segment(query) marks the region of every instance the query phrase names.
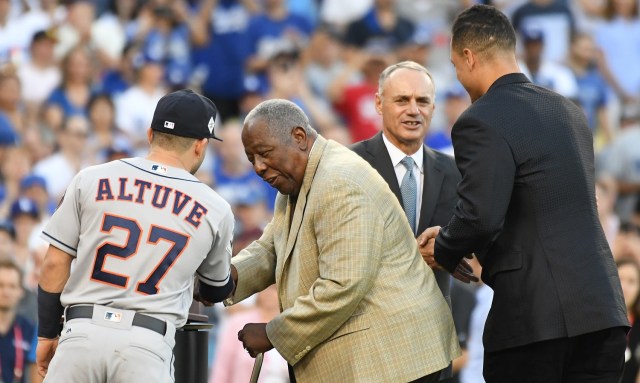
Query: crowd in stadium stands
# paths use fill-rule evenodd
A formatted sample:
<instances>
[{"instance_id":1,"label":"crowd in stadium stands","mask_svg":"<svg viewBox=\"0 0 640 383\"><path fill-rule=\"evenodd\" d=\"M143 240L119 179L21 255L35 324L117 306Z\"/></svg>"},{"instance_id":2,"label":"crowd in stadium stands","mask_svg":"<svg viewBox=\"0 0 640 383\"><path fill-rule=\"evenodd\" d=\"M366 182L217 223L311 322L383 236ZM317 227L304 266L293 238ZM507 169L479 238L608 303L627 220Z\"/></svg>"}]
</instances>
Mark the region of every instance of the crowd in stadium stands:
<instances>
[{"instance_id":1,"label":"crowd in stadium stands","mask_svg":"<svg viewBox=\"0 0 640 383\"><path fill-rule=\"evenodd\" d=\"M426 141L429 146L455 156L449 133L454 120L471 103L449 60L450 25L457 12L475 3L490 3L508 14L517 32L520 68L532 81L572 99L582 107L593 132L600 219L618 264L631 264L628 308L634 330L640 326L638 299L640 250L640 21L639 0L92 0L0 0L0 260L12 260L24 273L22 293L8 292L17 276L9 265L0 270L0 312L11 308L16 293L23 297L15 315L0 318L3 381L10 381L17 353L11 348L16 336L22 337L24 382L29 373L32 326L37 315L34 294L46 245L38 234L61 198L70 179L83 167L146 152L146 135L156 103L169 90L195 88L214 101L220 111L215 129L225 142L215 142L197 176L231 203L237 220L234 253L260 235L271 214L275 192L255 174L245 155L240 136L243 118L257 103L269 98L286 98L298 104L311 118L313 126L323 135L346 145L372 136L381 129L381 118L374 109L380 71L393 62L410 59L428 67L436 84L436 112ZM254 361L243 352L241 343L228 339L245 321L267 321L277 307L275 293L266 291L252 303L228 309L215 306L207 312L217 325L211 333L210 352L211 383L243 382ZM470 350L454 365L459 383L483 381L477 372L478 336L491 296L481 285L463 286L472 297L466 306L456 311L459 337ZM264 361L263 382L288 382L286 361L273 354ZM637 334L632 333L626 382L634 382L640 359ZM16 335L12 321L26 328Z\"/></svg>"}]
</instances>

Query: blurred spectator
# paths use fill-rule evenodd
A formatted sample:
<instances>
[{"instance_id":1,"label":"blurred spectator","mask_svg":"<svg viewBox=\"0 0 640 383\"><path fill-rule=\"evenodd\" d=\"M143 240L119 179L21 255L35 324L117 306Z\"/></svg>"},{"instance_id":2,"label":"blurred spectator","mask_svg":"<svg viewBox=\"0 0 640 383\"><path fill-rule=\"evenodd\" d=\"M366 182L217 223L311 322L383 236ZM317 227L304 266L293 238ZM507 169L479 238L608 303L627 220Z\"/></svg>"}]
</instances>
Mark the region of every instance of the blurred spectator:
<instances>
[{"instance_id":1,"label":"blurred spectator","mask_svg":"<svg viewBox=\"0 0 640 383\"><path fill-rule=\"evenodd\" d=\"M414 61L424 66L428 65L433 39L431 28L425 24L419 24L414 30L414 32L410 39L405 42L398 51L398 61Z\"/></svg>"},{"instance_id":2,"label":"blurred spectator","mask_svg":"<svg viewBox=\"0 0 640 383\"><path fill-rule=\"evenodd\" d=\"M47 118L51 118L47 122L50 128L55 132L60 129L64 119L74 115L87 116L87 106L92 93L92 82L93 78L92 65L92 57L89 50L81 46L77 46L69 51L61 63L62 69L62 83L49 96L45 104L45 109L51 109L55 111L48 112Z\"/></svg>"},{"instance_id":3,"label":"blurred spectator","mask_svg":"<svg viewBox=\"0 0 640 383\"><path fill-rule=\"evenodd\" d=\"M378 52L374 50L360 51L354 48L347 48L346 66L330 86L328 90L328 94L334 107L345 121L352 142L356 142L370 138L382 129L382 119L375 109L375 95L378 90L378 79L381 73L393 60L390 55L385 52ZM356 82L352 79L360 77Z\"/></svg>"},{"instance_id":4,"label":"blurred spectator","mask_svg":"<svg viewBox=\"0 0 640 383\"><path fill-rule=\"evenodd\" d=\"M639 262L640 262L640 202L638 202L635 207L635 211L629 219L621 224L619 232L615 240L612 249L615 258L619 259L627 257L632 258Z\"/></svg>"},{"instance_id":5,"label":"blurred spectator","mask_svg":"<svg viewBox=\"0 0 640 383\"><path fill-rule=\"evenodd\" d=\"M578 100L586 115L587 119L596 139L596 146L599 150L602 144L609 142L613 137L613 133L607 115L607 84L596 66L598 53L594 41L590 35L583 33L578 33L573 36L568 59L568 66L572 71L576 79L578 87Z\"/></svg>"},{"instance_id":6,"label":"blurred spectator","mask_svg":"<svg viewBox=\"0 0 640 383\"><path fill-rule=\"evenodd\" d=\"M188 11L181 0L174 0L170 3L154 2L152 10L153 17L151 26L142 43L142 53L153 60L163 64L166 84L172 89L180 89L187 85L190 79L191 67L191 58L189 34L189 29L186 23L189 17Z\"/></svg>"},{"instance_id":7,"label":"blurred spectator","mask_svg":"<svg viewBox=\"0 0 640 383\"><path fill-rule=\"evenodd\" d=\"M233 206L237 203L236 199L241 196L245 196L256 190L261 190L265 197L269 211L272 211L277 191L266 183L255 173L251 164L247 159L241 139L242 125L239 120L230 120L223 125L221 130L215 132L223 141L214 143L216 157L213 169L213 181L215 190L228 202Z\"/></svg>"},{"instance_id":8,"label":"blurred spectator","mask_svg":"<svg viewBox=\"0 0 640 383\"><path fill-rule=\"evenodd\" d=\"M91 133L88 139L88 148L87 152L90 157L87 162L94 164L105 162L108 155L107 150L122 150L126 152L130 152L131 148L125 135L118 131L115 124L115 107L111 98L108 94L96 94L90 100L88 106L89 123Z\"/></svg>"},{"instance_id":9,"label":"blurred spectator","mask_svg":"<svg viewBox=\"0 0 640 383\"><path fill-rule=\"evenodd\" d=\"M574 15L576 23L576 30L591 35L603 21L606 3L607 0L568 0L573 15Z\"/></svg>"},{"instance_id":10,"label":"blurred spectator","mask_svg":"<svg viewBox=\"0 0 640 383\"><path fill-rule=\"evenodd\" d=\"M273 99L278 98L290 100L302 108L309 117L312 125L323 135L334 129L345 129L338 125L337 117L326 101L314 94L305 80L302 66L299 56L299 52L296 48L284 46L281 51L276 51L272 57L270 57L266 71L270 89L266 96L269 99Z\"/></svg>"},{"instance_id":11,"label":"blurred spectator","mask_svg":"<svg viewBox=\"0 0 640 383\"><path fill-rule=\"evenodd\" d=\"M33 168L33 173L42 177L46 180L47 188L51 199L58 202L62 197L69 183L75 174L87 165L86 158L87 139L89 132L88 121L84 116L76 115L68 118L63 125L63 129L57 134L58 150L51 155L35 164Z\"/></svg>"},{"instance_id":12,"label":"blurred spectator","mask_svg":"<svg viewBox=\"0 0 640 383\"><path fill-rule=\"evenodd\" d=\"M38 113L41 105L59 84L61 80L61 75L60 70L55 61L53 55L53 49L56 42L53 30L43 30L36 32L33 37L30 48L30 58L23 63L18 69L18 74L22 86L21 93L26 109L28 125L35 123L38 117Z\"/></svg>"},{"instance_id":13,"label":"blurred spectator","mask_svg":"<svg viewBox=\"0 0 640 383\"><path fill-rule=\"evenodd\" d=\"M0 352L1 356L0 361L0 378L1 382L26 383L32 375L38 375L35 366L35 352L37 340L37 335L33 324L17 313L18 304L24 293L23 288L23 276L20 267L10 260L0 260Z\"/></svg>"},{"instance_id":14,"label":"blurred spectator","mask_svg":"<svg viewBox=\"0 0 640 383\"><path fill-rule=\"evenodd\" d=\"M4 160L0 164L0 175L3 198L0 198L0 217L7 217L9 214L10 207L13 202L20 197L20 183L24 176L28 174L32 164L28 152L23 148L18 146L10 148L6 151Z\"/></svg>"},{"instance_id":15,"label":"blurred spectator","mask_svg":"<svg viewBox=\"0 0 640 383\"><path fill-rule=\"evenodd\" d=\"M47 190L46 180L42 177L34 174L29 174L22 178L20 182L20 195L35 202L41 215L42 220L48 219L55 210L58 202L51 199Z\"/></svg>"},{"instance_id":16,"label":"blurred spectator","mask_svg":"<svg viewBox=\"0 0 640 383\"><path fill-rule=\"evenodd\" d=\"M468 357L467 362L460 372L459 377L460 383L484 383L483 372L484 348L482 339L486 320L493 300L493 290L481 281L480 281L475 293L476 303L472 311L471 315L467 345L467 349ZM480 276L482 273L482 269L476 257L468 261L473 268L475 275Z\"/></svg>"},{"instance_id":17,"label":"blurred spectator","mask_svg":"<svg viewBox=\"0 0 640 383\"><path fill-rule=\"evenodd\" d=\"M233 207L236 220L233 253L234 256L252 242L260 238L264 229L270 220L271 216L267 207L267 197L263 190L255 188L242 190L241 194L236 197Z\"/></svg>"},{"instance_id":18,"label":"blurred spectator","mask_svg":"<svg viewBox=\"0 0 640 383\"><path fill-rule=\"evenodd\" d=\"M451 305L453 318L457 336L460 344L462 355L452 361L452 377L444 381L447 383L460 383L459 375L461 370L468 363L468 354L467 343L469 334L472 311L476 303L476 299L475 294L476 286L471 284L466 284L454 278L453 277L451 288Z\"/></svg>"},{"instance_id":19,"label":"blurred spectator","mask_svg":"<svg viewBox=\"0 0 640 383\"><path fill-rule=\"evenodd\" d=\"M615 179L609 175L603 174L596 179L596 195L598 199L597 207L598 211L598 215L606 237L609 244L612 247L620 229L620 219L615 211L615 206L617 198L617 183Z\"/></svg>"},{"instance_id":20,"label":"blurred spectator","mask_svg":"<svg viewBox=\"0 0 640 383\"><path fill-rule=\"evenodd\" d=\"M393 51L397 48L407 43L413 36L415 27L412 22L399 15L396 10L394 0L375 0L374 5L362 18L351 23L348 27L345 36L345 42L349 45L367 49L378 49L384 51Z\"/></svg>"},{"instance_id":21,"label":"blurred spectator","mask_svg":"<svg viewBox=\"0 0 640 383\"><path fill-rule=\"evenodd\" d=\"M620 99L627 102L640 98L640 74L635 63L640 62L640 20L638 12L638 4L636 0L607 0L607 5L605 11L605 22L595 31L595 40L603 54L604 62L601 62L601 69L607 80Z\"/></svg>"},{"instance_id":22,"label":"blurred spectator","mask_svg":"<svg viewBox=\"0 0 640 383\"><path fill-rule=\"evenodd\" d=\"M575 76L566 66L549 60L543 57L544 46L547 44L544 33L540 30L526 29L521 32L523 47L523 56L519 63L520 69L533 83L554 91L570 99L577 100L578 96L578 87ZM555 40L555 36L550 40Z\"/></svg>"},{"instance_id":23,"label":"blurred spectator","mask_svg":"<svg viewBox=\"0 0 640 383\"><path fill-rule=\"evenodd\" d=\"M619 383L636 383L638 376L640 360L640 267L637 260L632 258L622 258L616 261L617 269L621 284L628 317L632 327L629 334L627 347L625 355L625 362L623 376Z\"/></svg>"},{"instance_id":24,"label":"blurred spectator","mask_svg":"<svg viewBox=\"0 0 640 383\"><path fill-rule=\"evenodd\" d=\"M141 60L140 47L133 43L129 43L123 49L121 59L116 67L105 71L101 77L97 91L101 93L110 95L112 99L116 99L135 82L136 73L140 66Z\"/></svg>"},{"instance_id":25,"label":"blurred spectator","mask_svg":"<svg viewBox=\"0 0 640 383\"><path fill-rule=\"evenodd\" d=\"M0 261L9 259L13 260L15 256L15 243L16 237L15 228L13 224L10 220L6 219L0 219Z\"/></svg>"},{"instance_id":26,"label":"blurred spectator","mask_svg":"<svg viewBox=\"0 0 640 383\"><path fill-rule=\"evenodd\" d=\"M14 224L16 235L16 241L14 250L15 260L20 267L24 270L30 257L28 242L33 230L37 227L40 222L40 212L36 203L30 199L22 197L16 200L11 206L9 218Z\"/></svg>"},{"instance_id":27,"label":"blurred spectator","mask_svg":"<svg viewBox=\"0 0 640 383\"><path fill-rule=\"evenodd\" d=\"M17 61L15 56L21 54L22 49L28 45L28 41L24 41L24 36L18 17L12 17L12 0L0 0L0 63L5 63L11 61Z\"/></svg>"},{"instance_id":28,"label":"blurred spectator","mask_svg":"<svg viewBox=\"0 0 640 383\"><path fill-rule=\"evenodd\" d=\"M542 53L542 59L558 63L564 61L570 46L570 38L575 29L575 22L572 14L569 8L563 0L530 0L515 10L512 16L512 23L516 31L522 34L533 31L538 31L548 38Z\"/></svg>"},{"instance_id":29,"label":"blurred spectator","mask_svg":"<svg viewBox=\"0 0 640 383\"><path fill-rule=\"evenodd\" d=\"M5 70L0 72L0 114L3 114L10 120L13 127L16 132L21 133L25 131L26 123L22 102L20 81L14 70L6 67Z\"/></svg>"},{"instance_id":30,"label":"blurred spectator","mask_svg":"<svg viewBox=\"0 0 640 383\"><path fill-rule=\"evenodd\" d=\"M92 31L92 35L96 40L100 41L106 55L112 60L112 64L108 67L113 68L119 66L123 54L122 53L128 41L132 40L136 30L136 24L134 21L134 17L140 6L140 1L136 0L110 0L106 11L101 14L93 24Z\"/></svg>"},{"instance_id":31,"label":"blurred spectator","mask_svg":"<svg viewBox=\"0 0 640 383\"><path fill-rule=\"evenodd\" d=\"M91 49L97 60L95 64L99 64L98 71L115 66L120 56L121 49L117 40L117 34L115 41L108 35L109 31L97 30L94 22L96 18L95 2L91 0L71 0L66 3L67 9L66 21L59 26L57 35L58 41L54 49L55 57L59 59L65 57L73 49L78 46L82 46Z\"/></svg>"},{"instance_id":32,"label":"blurred spectator","mask_svg":"<svg viewBox=\"0 0 640 383\"><path fill-rule=\"evenodd\" d=\"M215 103L223 123L230 118L239 118L239 103L244 91L244 65L251 52L247 30L251 13L258 11L254 0L203 0L200 5L197 15L194 19L191 27L193 47L193 60L196 77L201 76L200 85L203 93Z\"/></svg>"},{"instance_id":33,"label":"blurred spectator","mask_svg":"<svg viewBox=\"0 0 640 383\"><path fill-rule=\"evenodd\" d=\"M631 215L637 200L637 196L640 190L640 104L628 104L623 107L620 122L620 132L611 144L605 169L608 173L614 176L618 183L618 190L619 196L617 210L622 220L626 221Z\"/></svg>"},{"instance_id":34,"label":"blurred spectator","mask_svg":"<svg viewBox=\"0 0 640 383\"><path fill-rule=\"evenodd\" d=\"M314 32L308 44L302 53L305 73L305 80L313 93L328 101L328 87L338 76L344 69L343 53L340 38L329 26L324 25L317 28Z\"/></svg>"},{"instance_id":35,"label":"blurred spectator","mask_svg":"<svg viewBox=\"0 0 640 383\"><path fill-rule=\"evenodd\" d=\"M322 23L329 25L337 31L344 32L349 24L365 15L370 9L373 4L374 0L352 0L348 1L338 0L322 0L320 6L320 18Z\"/></svg>"},{"instance_id":36,"label":"blurred spectator","mask_svg":"<svg viewBox=\"0 0 640 383\"><path fill-rule=\"evenodd\" d=\"M154 110L159 99L167 93L163 83L164 69L161 63L146 55L140 53L134 59L134 67L137 69L135 83L114 100L116 108L116 126L125 133L133 146L134 152L140 152L146 150L148 144L147 139L146 132L150 125Z\"/></svg>"},{"instance_id":37,"label":"blurred spectator","mask_svg":"<svg viewBox=\"0 0 640 383\"><path fill-rule=\"evenodd\" d=\"M454 156L454 151L451 136L451 130L455 122L458 118L471 104L470 98L464 88L458 83L449 87L444 93L444 109L445 119L444 126L436 127L432 132L431 130L426 138L426 145L447 154Z\"/></svg>"},{"instance_id":38,"label":"blurred spectator","mask_svg":"<svg viewBox=\"0 0 640 383\"><path fill-rule=\"evenodd\" d=\"M9 119L0 112L0 163L3 162L7 148L14 146L18 144L19 138ZM0 177L0 202L2 199L2 180Z\"/></svg>"},{"instance_id":39,"label":"blurred spectator","mask_svg":"<svg viewBox=\"0 0 640 383\"><path fill-rule=\"evenodd\" d=\"M246 68L250 73L262 73L267 67L269 58L272 57L274 50L278 49L284 40L299 48L305 45L312 34L313 28L311 24L305 18L298 15L290 13L285 0L264 0L264 11L252 17L247 30L252 55L247 59Z\"/></svg>"},{"instance_id":40,"label":"blurred spectator","mask_svg":"<svg viewBox=\"0 0 640 383\"><path fill-rule=\"evenodd\" d=\"M216 359L210 376L209 383L246 383L250 378L254 360L243 348L237 337L238 332L248 323L266 323L273 319L280 311L277 296L277 290L274 284L257 294L256 304L255 308L232 315L225 321L220 330L219 340L216 349ZM278 354L277 350L273 349L264 354L264 360L258 383L284 383L289 382L287 366L287 362Z\"/></svg>"}]
</instances>

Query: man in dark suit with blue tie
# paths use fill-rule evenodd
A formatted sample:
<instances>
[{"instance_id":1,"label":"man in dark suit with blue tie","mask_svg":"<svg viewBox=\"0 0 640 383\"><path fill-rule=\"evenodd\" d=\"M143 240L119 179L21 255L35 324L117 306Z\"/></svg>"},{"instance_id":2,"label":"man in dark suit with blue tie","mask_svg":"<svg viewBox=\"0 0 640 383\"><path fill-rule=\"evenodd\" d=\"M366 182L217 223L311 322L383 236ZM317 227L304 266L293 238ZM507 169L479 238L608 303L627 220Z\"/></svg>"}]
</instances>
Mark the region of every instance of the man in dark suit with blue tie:
<instances>
[{"instance_id":1,"label":"man in dark suit with blue tie","mask_svg":"<svg viewBox=\"0 0 640 383\"><path fill-rule=\"evenodd\" d=\"M504 14L490 6L476 5L462 12L454 22L451 46L451 58L458 78L471 97L473 103L454 124L452 135L457 165L462 177L458 188L459 200L450 221L441 228L429 228L421 240L440 266L453 271L465 254L474 252L483 266L482 280L494 290L494 298L484 331L484 377L487 382L603 383L618 382L623 364L628 324L620 283L609 247L598 219L595 196L592 134L582 111L568 99L533 84L520 72L515 56L516 34Z\"/></svg>"},{"instance_id":2,"label":"man in dark suit with blue tie","mask_svg":"<svg viewBox=\"0 0 640 383\"><path fill-rule=\"evenodd\" d=\"M410 225L416 235L422 233L428 227L445 224L451 216L457 199L456 187L460 177L453 158L423 145L424 139L428 131L435 106L435 88L431 75L427 69L415 62L405 61L390 66L381 73L376 99L376 110L383 118L383 131L371 138L354 144L351 149L372 165L385 180L402 205ZM444 270L436 268L434 272L439 287L451 307L451 276ZM462 265L456 277L467 282L471 277ZM450 369L443 372L441 379L447 379L451 374Z\"/></svg>"}]
</instances>

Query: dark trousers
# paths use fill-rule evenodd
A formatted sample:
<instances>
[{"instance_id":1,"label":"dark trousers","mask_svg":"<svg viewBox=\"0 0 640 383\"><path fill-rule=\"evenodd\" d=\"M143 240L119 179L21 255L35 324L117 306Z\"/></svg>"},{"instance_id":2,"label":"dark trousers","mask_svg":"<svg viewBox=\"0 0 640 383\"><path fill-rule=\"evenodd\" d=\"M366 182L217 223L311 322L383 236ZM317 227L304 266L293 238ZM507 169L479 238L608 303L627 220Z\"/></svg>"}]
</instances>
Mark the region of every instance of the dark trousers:
<instances>
[{"instance_id":1,"label":"dark trousers","mask_svg":"<svg viewBox=\"0 0 640 383\"><path fill-rule=\"evenodd\" d=\"M626 345L626 327L616 327L569 338L563 338L533 343L528 345L492 352L485 352L484 357L483 375L487 383L606 383L618 383L622 375Z\"/></svg>"},{"instance_id":2,"label":"dark trousers","mask_svg":"<svg viewBox=\"0 0 640 383\"><path fill-rule=\"evenodd\" d=\"M439 380L439 376L440 378L441 371L438 371L438 372L428 375L408 383L437 383ZM292 365L288 365L288 367L290 383L296 383L295 377L293 371Z\"/></svg>"}]
</instances>

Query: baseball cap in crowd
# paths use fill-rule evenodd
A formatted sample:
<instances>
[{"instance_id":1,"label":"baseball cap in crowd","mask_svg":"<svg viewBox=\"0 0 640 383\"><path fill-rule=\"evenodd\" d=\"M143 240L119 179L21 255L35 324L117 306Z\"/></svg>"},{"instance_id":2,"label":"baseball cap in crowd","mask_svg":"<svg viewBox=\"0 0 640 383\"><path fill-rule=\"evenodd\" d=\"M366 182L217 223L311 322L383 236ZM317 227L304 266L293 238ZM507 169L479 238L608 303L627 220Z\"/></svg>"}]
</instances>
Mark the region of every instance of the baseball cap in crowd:
<instances>
[{"instance_id":1,"label":"baseball cap in crowd","mask_svg":"<svg viewBox=\"0 0 640 383\"><path fill-rule=\"evenodd\" d=\"M16 237L15 228L11 221L7 220L0 220L0 231L2 231L6 232L15 240Z\"/></svg>"},{"instance_id":2,"label":"baseball cap in crowd","mask_svg":"<svg viewBox=\"0 0 640 383\"><path fill-rule=\"evenodd\" d=\"M54 30L48 29L50 30L40 30L33 34L32 39L32 44L36 43L43 40L48 40L52 42L57 42L57 38Z\"/></svg>"},{"instance_id":3,"label":"baseball cap in crowd","mask_svg":"<svg viewBox=\"0 0 640 383\"><path fill-rule=\"evenodd\" d=\"M536 29L525 29L521 32L522 34L522 38L525 43L532 42L543 42L544 40L544 32L540 30Z\"/></svg>"},{"instance_id":4,"label":"baseball cap in crowd","mask_svg":"<svg viewBox=\"0 0 640 383\"><path fill-rule=\"evenodd\" d=\"M41 176L33 174L29 174L22 178L21 182L20 183L20 188L21 190L25 190L34 186L38 186L41 187L46 190L46 180Z\"/></svg>"},{"instance_id":5,"label":"baseball cap in crowd","mask_svg":"<svg viewBox=\"0 0 640 383\"><path fill-rule=\"evenodd\" d=\"M217 110L216 106L211 100L188 89L183 89L168 94L161 98L158 103L154 112L151 127L154 131L170 134L178 136L198 139L211 138L221 141L214 133L215 121Z\"/></svg>"},{"instance_id":6,"label":"baseball cap in crowd","mask_svg":"<svg viewBox=\"0 0 640 383\"><path fill-rule=\"evenodd\" d=\"M4 116L0 112L0 146L12 146L17 145L18 137L13 128L10 121Z\"/></svg>"},{"instance_id":7,"label":"baseball cap in crowd","mask_svg":"<svg viewBox=\"0 0 640 383\"><path fill-rule=\"evenodd\" d=\"M10 214L10 219L13 220L20 215L28 215L34 218L39 218L39 210L37 204L32 200L28 198L19 198L11 205Z\"/></svg>"},{"instance_id":8,"label":"baseball cap in crowd","mask_svg":"<svg viewBox=\"0 0 640 383\"><path fill-rule=\"evenodd\" d=\"M409 43L422 46L430 46L433 41L433 33L431 28L427 23L422 23L417 25L414 32L409 41Z\"/></svg>"}]
</instances>

